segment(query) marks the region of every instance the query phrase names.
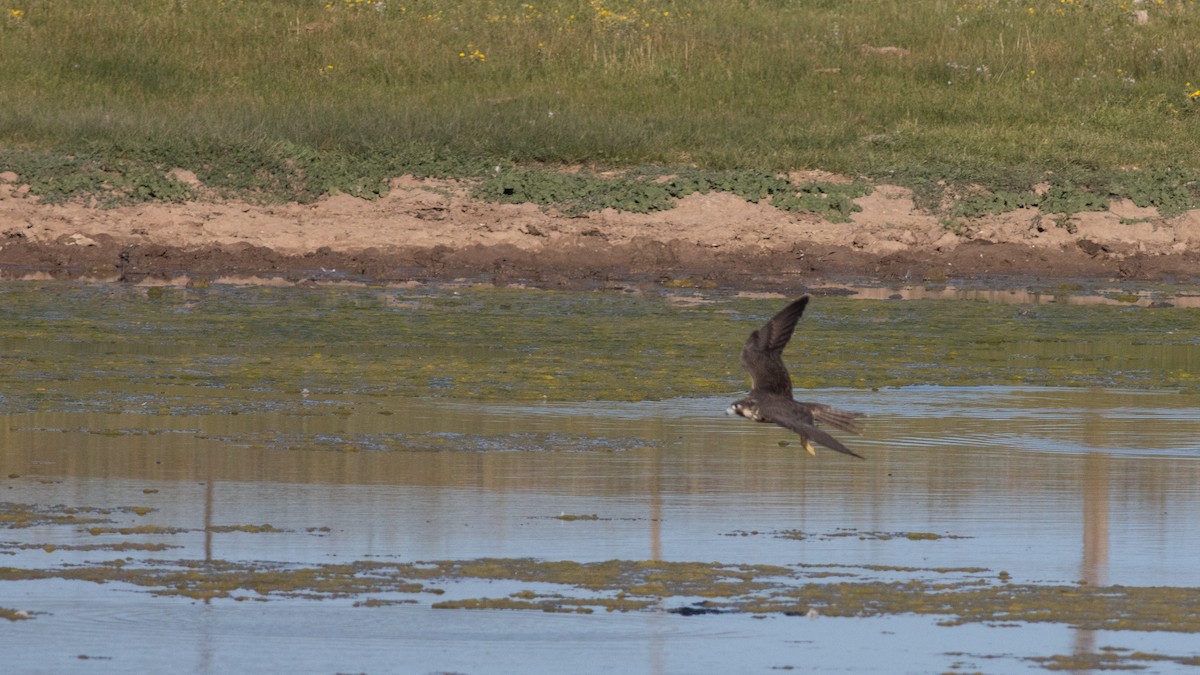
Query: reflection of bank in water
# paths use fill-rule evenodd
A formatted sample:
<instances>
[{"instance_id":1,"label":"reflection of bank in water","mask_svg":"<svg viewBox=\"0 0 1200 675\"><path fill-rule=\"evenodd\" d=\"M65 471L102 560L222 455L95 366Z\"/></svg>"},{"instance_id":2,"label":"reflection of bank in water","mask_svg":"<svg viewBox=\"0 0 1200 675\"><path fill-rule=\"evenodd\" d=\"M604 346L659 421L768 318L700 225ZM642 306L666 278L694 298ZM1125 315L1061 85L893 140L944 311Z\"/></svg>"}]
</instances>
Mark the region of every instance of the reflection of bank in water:
<instances>
[{"instance_id":1,"label":"reflection of bank in water","mask_svg":"<svg viewBox=\"0 0 1200 675\"><path fill-rule=\"evenodd\" d=\"M1051 303L1070 305L1105 306L1130 306L1164 308L1200 308L1200 294L1193 292L1171 292L1158 287L1141 289L1095 287L1086 289L1082 284L1065 283L1037 288L1027 288L1011 286L996 287L944 284L889 286L836 286L823 288L823 292L865 300L955 300L978 301L1001 304L1036 305Z\"/></svg>"}]
</instances>

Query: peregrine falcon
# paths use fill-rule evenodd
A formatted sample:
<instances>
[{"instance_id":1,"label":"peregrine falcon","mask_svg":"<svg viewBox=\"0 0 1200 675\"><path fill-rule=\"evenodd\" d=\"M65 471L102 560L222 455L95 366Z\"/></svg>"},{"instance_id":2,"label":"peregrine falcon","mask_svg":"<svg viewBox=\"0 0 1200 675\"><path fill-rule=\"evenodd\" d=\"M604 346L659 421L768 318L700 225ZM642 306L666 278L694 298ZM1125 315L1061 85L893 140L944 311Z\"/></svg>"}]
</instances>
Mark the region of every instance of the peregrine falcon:
<instances>
[{"instance_id":1,"label":"peregrine falcon","mask_svg":"<svg viewBox=\"0 0 1200 675\"><path fill-rule=\"evenodd\" d=\"M858 432L857 421L864 414L844 411L822 404L794 401L791 379L782 359L782 353L794 331L796 325L811 297L804 295L787 306L762 327L752 332L745 342L741 355L741 365L752 377L752 388L748 396L732 403L727 410L728 414L742 416L757 422L773 423L797 433L805 450L810 454L815 455L811 440L835 451L864 459L828 433L816 427L816 423L827 424L852 433Z\"/></svg>"}]
</instances>

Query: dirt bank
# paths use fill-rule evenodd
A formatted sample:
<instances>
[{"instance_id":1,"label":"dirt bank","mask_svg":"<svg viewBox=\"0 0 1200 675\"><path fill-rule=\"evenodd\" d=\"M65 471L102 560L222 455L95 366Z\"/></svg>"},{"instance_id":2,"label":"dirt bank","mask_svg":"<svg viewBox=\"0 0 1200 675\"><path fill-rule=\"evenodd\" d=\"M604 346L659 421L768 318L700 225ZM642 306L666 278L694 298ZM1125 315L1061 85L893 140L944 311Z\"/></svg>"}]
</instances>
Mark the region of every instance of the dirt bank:
<instances>
[{"instance_id":1,"label":"dirt bank","mask_svg":"<svg viewBox=\"0 0 1200 675\"><path fill-rule=\"evenodd\" d=\"M835 277L920 282L1004 277L1158 279L1188 281L1200 275L1200 210L1165 219L1155 211L1118 200L1105 212L1083 213L1061 222L1028 208L959 224L951 232L939 217L917 209L908 189L883 184L856 202L863 208L847 224L834 224L812 215L785 212L726 193L693 194L669 211L647 214L606 211L575 216L532 205L503 205L470 200L463 184L398 177L388 195L373 202L340 194L314 204L258 205L213 199L179 204L146 204L109 209L40 204L14 174L0 174L0 273L4 278L83 277L131 281L256 276L290 281L352 279L394 282L466 278L487 281L573 287L648 282L686 285L779 288L801 286L808 280Z\"/></svg>"}]
</instances>

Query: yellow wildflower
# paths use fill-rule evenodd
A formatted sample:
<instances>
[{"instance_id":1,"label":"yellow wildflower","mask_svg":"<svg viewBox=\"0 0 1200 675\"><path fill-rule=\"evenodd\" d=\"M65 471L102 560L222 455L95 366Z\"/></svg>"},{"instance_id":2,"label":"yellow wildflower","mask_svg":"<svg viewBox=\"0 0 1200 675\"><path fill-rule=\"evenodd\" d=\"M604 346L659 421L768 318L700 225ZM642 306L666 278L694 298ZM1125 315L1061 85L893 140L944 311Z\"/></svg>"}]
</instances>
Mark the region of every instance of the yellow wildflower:
<instances>
[{"instance_id":1,"label":"yellow wildflower","mask_svg":"<svg viewBox=\"0 0 1200 675\"><path fill-rule=\"evenodd\" d=\"M458 56L469 61L484 62L487 58L485 54L471 44L467 44L466 50L458 52Z\"/></svg>"}]
</instances>

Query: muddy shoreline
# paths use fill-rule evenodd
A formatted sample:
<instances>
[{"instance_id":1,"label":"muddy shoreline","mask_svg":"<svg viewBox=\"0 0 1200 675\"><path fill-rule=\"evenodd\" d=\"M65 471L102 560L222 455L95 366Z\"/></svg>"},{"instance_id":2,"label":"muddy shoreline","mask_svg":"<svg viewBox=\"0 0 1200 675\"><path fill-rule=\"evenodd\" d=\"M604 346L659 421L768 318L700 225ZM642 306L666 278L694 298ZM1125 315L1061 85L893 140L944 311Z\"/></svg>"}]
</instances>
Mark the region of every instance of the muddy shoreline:
<instances>
[{"instance_id":1,"label":"muddy shoreline","mask_svg":"<svg viewBox=\"0 0 1200 675\"><path fill-rule=\"evenodd\" d=\"M208 282L234 278L291 283L338 281L393 283L460 280L554 288L600 288L644 283L683 287L789 290L832 279L868 280L884 283L943 283L949 281L1091 279L1190 282L1200 276L1200 210L1165 218L1152 209L1115 201L1108 211L1076 214L1067 219L1029 209L953 223L917 208L908 189L883 184L855 202L862 208L848 223L832 223L811 214L786 212L725 193L696 194L678 201L675 209L645 215L611 211L575 215L533 205L494 204L472 200L462 184L405 177L393 181L389 195L370 201L339 194L314 204L259 205L215 199L175 204L145 204L102 209L79 204L43 205L11 173L0 180L0 279L57 278L156 283Z\"/></svg>"}]
</instances>

